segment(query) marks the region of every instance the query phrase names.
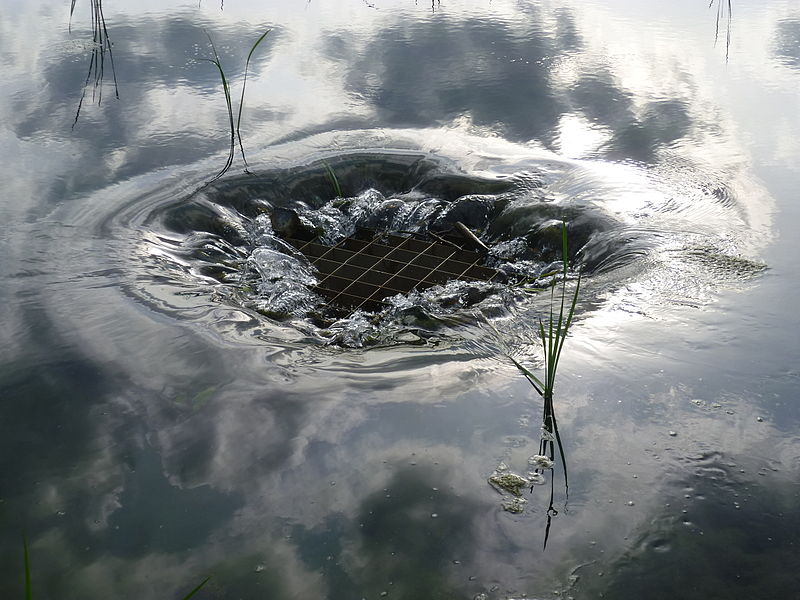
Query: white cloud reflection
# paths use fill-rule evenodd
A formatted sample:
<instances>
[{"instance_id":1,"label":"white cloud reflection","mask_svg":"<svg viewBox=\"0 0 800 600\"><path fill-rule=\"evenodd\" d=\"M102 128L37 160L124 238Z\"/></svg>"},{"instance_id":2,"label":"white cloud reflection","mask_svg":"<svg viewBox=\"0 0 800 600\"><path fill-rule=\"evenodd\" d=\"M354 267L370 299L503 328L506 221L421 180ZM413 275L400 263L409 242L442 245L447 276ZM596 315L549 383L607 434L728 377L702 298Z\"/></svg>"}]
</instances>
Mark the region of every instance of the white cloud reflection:
<instances>
[{"instance_id":1,"label":"white cloud reflection","mask_svg":"<svg viewBox=\"0 0 800 600\"><path fill-rule=\"evenodd\" d=\"M650 256L650 278L632 276L599 302L576 328L564 360L558 410L572 477L572 506L554 522L547 554L540 551L545 502L538 488L523 516L506 514L486 479L501 459L521 470L536 449L540 405L510 369L470 357L458 347L338 353L308 350L299 336L270 346L245 333L253 318L208 301L188 275L180 293L169 283L149 306L127 297L115 270L129 268L128 244L57 234L37 251L65 268L41 299L61 343L120 380L87 416L94 445L63 474L30 492L38 520L80 499L87 506L66 525L42 525L31 548L54 563L47 568L86 597L109 597L121 587L137 598L189 587L199 574L214 573L218 593L259 593L266 587L276 598L336 597L336 584L377 594L394 578L398 590L419 573L471 596L499 585L505 593L538 595L567 587L571 569L591 562L590 581L631 548L631 538L680 494L695 465L717 468L754 489L797 477L797 444L752 396L752 390L721 381L703 398L704 384L685 383L704 342L685 333L700 324L679 301L701 307L728 278L692 285L710 272L670 258L687 247L664 244ZM169 14L161 2L116 7L106 15L112 27L132 23L115 47L123 93L115 108L87 107L75 137L66 134L74 103L61 97L0 106L9 187L22 201L1 206L8 222L45 212L35 198L65 196L59 217L92 233L134 223L108 215L142 210L132 199L174 164L192 163L171 176L178 181L214 162L225 145L225 117L214 76L194 70L195 50L179 53L208 23L240 59L251 24L280 23L271 52L249 82L246 143L256 161L271 158L289 165L296 154L333 149L337 134L263 150L273 140L300 137L345 118L357 124L364 146L406 141L453 158L467 170L493 172L547 164L557 202L587 199L639 233L651 227L666 238L687 224L695 228L690 254L724 221L732 255L759 253L771 224L772 200L752 174L752 163L770 136L776 142L770 161L789 162L798 155L798 120L740 102L740 93L797 101L786 65L770 68L769 34L786 7L743 7L742 20L754 25L747 33L737 29L727 80L722 54L712 47L711 23L698 25L687 4L652 21L642 4L545 3L546 22L581 40L575 49L549 45L557 34L534 40L526 9L512 2L479 3L431 14L428 6L316 2L210 4ZM494 58L476 37L463 46L482 60L458 67L461 73L506 73L499 83L476 76L475 85L500 92L479 107L446 95L448 76L420 69L409 88L390 88L403 102L418 99L428 121L409 132L392 127L401 110L375 91L392 77L392 51L402 58L421 23L484 34L494 26L509 53ZM21 8L15 19L3 20L2 50L14 57L7 81L21 93L79 88L79 81L63 81L60 66L75 57L55 59L42 23ZM559 106L537 130L525 105L498 106L523 71L509 65L535 57L545 62L545 96ZM198 507L192 518L203 540L176 551L160 548L158 515L136 507L149 492L177 506ZM150 41L181 66L185 79L147 84ZM19 310L2 309L6 358L21 351L25 330ZM429 539L439 539L442 561L405 567L392 553L406 557ZM334 36L344 37L340 58L321 48ZM170 50L167 31L189 32ZM375 513L385 530L364 532ZM50 174L23 177L35 162ZM128 180L95 195L110 180ZM430 492L403 497L403 487ZM219 324L199 332L193 321ZM686 124L672 139L673 120ZM93 126L106 131L95 145Z\"/></svg>"}]
</instances>

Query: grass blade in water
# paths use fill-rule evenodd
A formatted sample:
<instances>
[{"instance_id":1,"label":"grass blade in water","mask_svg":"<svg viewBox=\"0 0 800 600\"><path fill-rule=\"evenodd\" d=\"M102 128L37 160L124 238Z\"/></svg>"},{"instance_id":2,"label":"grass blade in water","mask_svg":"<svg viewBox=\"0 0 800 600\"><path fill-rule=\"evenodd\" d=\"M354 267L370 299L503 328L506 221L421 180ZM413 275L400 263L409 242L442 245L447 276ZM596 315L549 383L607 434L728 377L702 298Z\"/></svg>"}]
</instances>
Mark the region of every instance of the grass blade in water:
<instances>
[{"instance_id":1,"label":"grass blade in water","mask_svg":"<svg viewBox=\"0 0 800 600\"><path fill-rule=\"evenodd\" d=\"M26 537L23 535L23 550L24 566L25 588L25 596L26 600L32 600L32 587L30 570L30 566L28 546Z\"/></svg>"},{"instance_id":2,"label":"grass blade in water","mask_svg":"<svg viewBox=\"0 0 800 600\"><path fill-rule=\"evenodd\" d=\"M193 589L185 596L181 600L188 600L193 597L196 593L200 591L210 579L210 576L205 579Z\"/></svg>"},{"instance_id":3,"label":"grass blade in water","mask_svg":"<svg viewBox=\"0 0 800 600\"><path fill-rule=\"evenodd\" d=\"M558 427L554 406L554 389L560 358L566 338L573 321L580 289L582 274L579 270L575 290L568 304L567 297L567 283L569 271L569 257L566 222L561 223L562 248L561 293L557 301L554 292L559 282L554 281L550 290L550 302L547 323L540 318L535 329L542 347L544 362L544 372L541 380L512 356L507 350L506 355L543 399L542 439L540 443L539 453L549 457L551 461L555 459L556 447L560 456L564 475L565 497L565 507L569 497L568 471L564 446ZM559 513L554 506L554 472L550 479L550 495L544 539L544 549L549 541L552 518ZM554 305L558 302L558 314L554 310ZM493 330L499 335L496 329L492 326Z\"/></svg>"},{"instance_id":4,"label":"grass blade in water","mask_svg":"<svg viewBox=\"0 0 800 600\"><path fill-rule=\"evenodd\" d=\"M238 139L240 150L245 165L245 169L248 173L248 166L243 147L240 131L240 127L242 115L249 64L254 52L259 45L271 31L268 29L263 33L251 48L246 60L242 86L242 90L236 125L236 135Z\"/></svg>"},{"instance_id":5,"label":"grass blade in water","mask_svg":"<svg viewBox=\"0 0 800 600\"><path fill-rule=\"evenodd\" d=\"M208 183L215 181L224 175L232 165L235 152L235 129L230 91L229 85L223 69L217 52L210 35L206 30L206 34L210 43L214 57L213 59L203 59L215 65L220 75L223 87L229 117L230 135L230 145L228 157L224 166Z\"/></svg>"},{"instance_id":6,"label":"grass blade in water","mask_svg":"<svg viewBox=\"0 0 800 600\"><path fill-rule=\"evenodd\" d=\"M335 174L333 170L327 162L323 161L323 163L327 171L328 177L331 183L338 198L344 198L338 179Z\"/></svg>"}]
</instances>

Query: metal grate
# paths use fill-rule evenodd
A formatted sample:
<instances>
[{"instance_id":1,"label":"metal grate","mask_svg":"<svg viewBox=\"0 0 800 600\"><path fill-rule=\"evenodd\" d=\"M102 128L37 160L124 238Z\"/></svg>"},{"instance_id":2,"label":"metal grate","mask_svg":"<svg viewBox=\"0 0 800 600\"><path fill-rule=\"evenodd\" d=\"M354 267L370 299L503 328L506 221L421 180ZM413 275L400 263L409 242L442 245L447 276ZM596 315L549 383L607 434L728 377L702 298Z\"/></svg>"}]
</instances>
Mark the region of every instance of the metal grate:
<instances>
[{"instance_id":1,"label":"metal grate","mask_svg":"<svg viewBox=\"0 0 800 600\"><path fill-rule=\"evenodd\" d=\"M454 280L471 281L499 281L502 276L497 270L482 265L484 254L462 249L446 241L430 241L407 235L379 233L369 230L361 230L354 236L346 238L334 246L326 246L315 240L309 241L288 237L284 239L306 256L319 272L321 279L315 290L337 306L355 310L378 311L387 306L385 298L401 293L425 289Z\"/></svg>"}]
</instances>

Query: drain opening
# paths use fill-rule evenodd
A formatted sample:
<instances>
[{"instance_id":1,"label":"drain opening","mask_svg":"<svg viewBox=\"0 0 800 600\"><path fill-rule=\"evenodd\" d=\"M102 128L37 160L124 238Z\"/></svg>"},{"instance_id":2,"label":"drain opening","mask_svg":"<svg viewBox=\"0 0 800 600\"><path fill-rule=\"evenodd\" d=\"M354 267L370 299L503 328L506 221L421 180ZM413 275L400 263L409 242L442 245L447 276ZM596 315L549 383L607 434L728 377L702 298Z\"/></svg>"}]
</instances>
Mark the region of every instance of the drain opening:
<instances>
[{"instance_id":1,"label":"drain opening","mask_svg":"<svg viewBox=\"0 0 800 600\"><path fill-rule=\"evenodd\" d=\"M377 313L390 305L384 300L395 295L424 290L453 281L502 283L506 280L503 273L485 265L486 253L466 249L464 246L485 247L475 238L458 229L441 235L398 232L383 232L360 227L355 233L332 246L323 244L319 238L303 239L284 234L282 238L305 256L318 272L320 280L313 289L334 306L351 311L360 310Z\"/></svg>"}]
</instances>

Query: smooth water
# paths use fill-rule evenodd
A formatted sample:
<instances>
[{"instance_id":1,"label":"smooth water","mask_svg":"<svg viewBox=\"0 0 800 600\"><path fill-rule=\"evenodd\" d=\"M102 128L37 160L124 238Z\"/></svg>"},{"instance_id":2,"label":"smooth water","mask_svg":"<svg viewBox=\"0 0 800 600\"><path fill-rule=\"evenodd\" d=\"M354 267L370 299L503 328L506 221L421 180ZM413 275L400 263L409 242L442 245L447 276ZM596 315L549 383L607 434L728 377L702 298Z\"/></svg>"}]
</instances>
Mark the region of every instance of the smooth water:
<instances>
[{"instance_id":1,"label":"smooth water","mask_svg":"<svg viewBox=\"0 0 800 600\"><path fill-rule=\"evenodd\" d=\"M112 56L92 39L90 3L77 2L69 31L69 2L23 3L5 0L0 13L2 196L0 207L0 596L24 597L23 534L28 540L33 598L181 598L209 575L211 579L194 598L297 599L794 598L800 589L800 438L798 431L797 199L800 153L800 14L790 1L734 1L730 23L707 2L411 2L140 3L102 6ZM505 354L540 369L535 324L548 314L549 296L503 285L451 284L392 298L382 313L333 314L314 292L315 270L276 236L269 216L291 210L332 244L363 224L384 231L438 231L459 219L491 246L490 263L514 281L548 273L561 264L557 222L568 221L573 283L583 271L576 319L559 367L554 405L567 461L546 469L538 461L543 403ZM213 39L231 87L235 118L247 52L269 27L250 64L240 131L251 175L237 152L232 168L216 181L230 143L225 98L206 32ZM531 488L514 478L536 472Z\"/></svg>"}]
</instances>

